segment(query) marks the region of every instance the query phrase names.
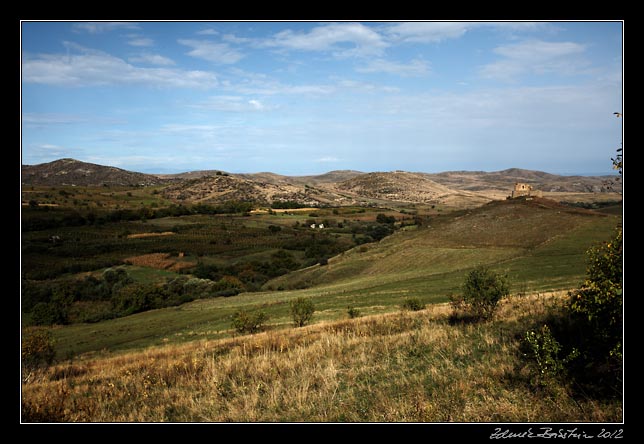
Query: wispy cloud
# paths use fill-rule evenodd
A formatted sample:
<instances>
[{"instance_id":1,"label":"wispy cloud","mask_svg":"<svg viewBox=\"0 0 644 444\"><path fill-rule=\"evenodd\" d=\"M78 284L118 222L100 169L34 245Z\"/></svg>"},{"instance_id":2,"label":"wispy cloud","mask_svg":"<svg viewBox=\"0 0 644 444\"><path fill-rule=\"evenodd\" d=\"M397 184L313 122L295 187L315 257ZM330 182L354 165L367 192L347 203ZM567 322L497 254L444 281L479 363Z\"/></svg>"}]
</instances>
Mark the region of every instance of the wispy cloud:
<instances>
[{"instance_id":1,"label":"wispy cloud","mask_svg":"<svg viewBox=\"0 0 644 444\"><path fill-rule=\"evenodd\" d=\"M508 31L515 32L519 31L528 32L542 29L550 24L546 23L534 22L452 22L430 21L420 21L418 22L404 22L387 25L383 27L383 31L387 38L392 44L403 43L436 43L451 39L455 39L463 37L467 33L475 29L482 28L492 29L500 31Z\"/></svg>"},{"instance_id":2,"label":"wispy cloud","mask_svg":"<svg viewBox=\"0 0 644 444\"><path fill-rule=\"evenodd\" d=\"M334 23L314 27L308 31L297 32L289 29L279 32L263 42L263 46L289 50L330 52L337 57L366 56L381 55L388 44L378 32L371 28L359 23ZM347 48L347 44L352 46Z\"/></svg>"},{"instance_id":3,"label":"wispy cloud","mask_svg":"<svg viewBox=\"0 0 644 444\"><path fill-rule=\"evenodd\" d=\"M206 40L180 39L177 42L193 49L187 53L187 54L193 57L200 58L214 63L223 64L235 64L245 56L238 51L232 48L227 43L218 43Z\"/></svg>"},{"instance_id":4,"label":"wispy cloud","mask_svg":"<svg viewBox=\"0 0 644 444\"><path fill-rule=\"evenodd\" d=\"M220 33L216 30L211 28L207 28L196 32L197 35L217 35Z\"/></svg>"},{"instance_id":5,"label":"wispy cloud","mask_svg":"<svg viewBox=\"0 0 644 444\"><path fill-rule=\"evenodd\" d=\"M563 75L577 74L589 65L581 56L585 50L585 46L572 42L549 42L538 40L530 40L508 45L500 46L494 49L495 53L502 57L500 60L483 66L480 72L483 77L507 81L515 80L517 76L528 74L544 74L555 73Z\"/></svg>"},{"instance_id":6,"label":"wispy cloud","mask_svg":"<svg viewBox=\"0 0 644 444\"><path fill-rule=\"evenodd\" d=\"M76 32L86 32L92 34L98 34L112 31L117 30L137 30L141 28L137 23L133 22L83 22L81 23L73 23L72 29Z\"/></svg>"},{"instance_id":7,"label":"wispy cloud","mask_svg":"<svg viewBox=\"0 0 644 444\"><path fill-rule=\"evenodd\" d=\"M136 63L153 65L162 66L171 66L176 64L172 59L156 54L147 53L143 53L138 55L127 58L132 63Z\"/></svg>"},{"instance_id":8,"label":"wispy cloud","mask_svg":"<svg viewBox=\"0 0 644 444\"><path fill-rule=\"evenodd\" d=\"M323 163L335 163L340 161L340 159L336 157L332 156L325 156L314 160L316 161L314 162Z\"/></svg>"},{"instance_id":9,"label":"wispy cloud","mask_svg":"<svg viewBox=\"0 0 644 444\"><path fill-rule=\"evenodd\" d=\"M124 84L140 84L155 87L208 88L217 85L217 79L215 75L209 72L202 71L160 68L149 68L135 67L122 59L100 51L84 48L79 45L71 43L66 45L68 49L80 52L75 54L41 54L37 56L23 58L22 77L23 82L64 86L82 86Z\"/></svg>"},{"instance_id":10,"label":"wispy cloud","mask_svg":"<svg viewBox=\"0 0 644 444\"><path fill-rule=\"evenodd\" d=\"M391 41L396 42L433 43L442 41L448 39L458 38L464 35L473 25L467 22L405 22L403 23L398 23L387 26L384 30L385 33Z\"/></svg>"},{"instance_id":11,"label":"wispy cloud","mask_svg":"<svg viewBox=\"0 0 644 444\"><path fill-rule=\"evenodd\" d=\"M356 71L364 73L375 73L379 72L398 75L405 77L416 76L425 76L430 72L428 64L424 60L414 59L407 63L402 63L381 59L376 59L367 63L366 65L357 67Z\"/></svg>"},{"instance_id":12,"label":"wispy cloud","mask_svg":"<svg viewBox=\"0 0 644 444\"><path fill-rule=\"evenodd\" d=\"M257 99L250 99L239 96L213 96L202 102L191 106L191 107L199 109L228 112L249 112L266 111L273 108L266 105L261 101Z\"/></svg>"},{"instance_id":13,"label":"wispy cloud","mask_svg":"<svg viewBox=\"0 0 644 444\"><path fill-rule=\"evenodd\" d=\"M73 124L87 120L83 116L57 113L24 113L22 116L22 124L39 125L62 125Z\"/></svg>"},{"instance_id":14,"label":"wispy cloud","mask_svg":"<svg viewBox=\"0 0 644 444\"><path fill-rule=\"evenodd\" d=\"M279 81L262 76L251 77L252 76L239 83L235 83L228 81L221 81L221 88L238 94L254 96L292 95L321 96L331 94L337 90L336 86L328 84L302 84L300 85L286 84Z\"/></svg>"},{"instance_id":15,"label":"wispy cloud","mask_svg":"<svg viewBox=\"0 0 644 444\"><path fill-rule=\"evenodd\" d=\"M142 47L149 47L154 45L154 41L152 39L138 36L139 37L132 37L128 42L129 46Z\"/></svg>"}]
</instances>

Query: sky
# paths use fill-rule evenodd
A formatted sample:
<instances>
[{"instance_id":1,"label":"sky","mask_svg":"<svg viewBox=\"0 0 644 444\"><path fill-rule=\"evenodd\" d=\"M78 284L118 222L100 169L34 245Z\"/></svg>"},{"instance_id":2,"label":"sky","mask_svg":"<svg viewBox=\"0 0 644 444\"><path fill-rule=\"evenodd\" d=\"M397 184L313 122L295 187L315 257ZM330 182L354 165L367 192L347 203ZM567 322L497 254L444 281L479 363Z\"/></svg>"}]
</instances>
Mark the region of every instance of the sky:
<instances>
[{"instance_id":1,"label":"sky","mask_svg":"<svg viewBox=\"0 0 644 444\"><path fill-rule=\"evenodd\" d=\"M211 169L235 173L270 172L289 175L318 174L333 170L438 172L462 170L495 171L516 167L560 174L611 174L611 159L621 145L623 120L612 114L623 110L623 22L369 22L230 22L25 22L21 22L21 163L36 164L67 158L148 173L173 173Z\"/></svg>"}]
</instances>

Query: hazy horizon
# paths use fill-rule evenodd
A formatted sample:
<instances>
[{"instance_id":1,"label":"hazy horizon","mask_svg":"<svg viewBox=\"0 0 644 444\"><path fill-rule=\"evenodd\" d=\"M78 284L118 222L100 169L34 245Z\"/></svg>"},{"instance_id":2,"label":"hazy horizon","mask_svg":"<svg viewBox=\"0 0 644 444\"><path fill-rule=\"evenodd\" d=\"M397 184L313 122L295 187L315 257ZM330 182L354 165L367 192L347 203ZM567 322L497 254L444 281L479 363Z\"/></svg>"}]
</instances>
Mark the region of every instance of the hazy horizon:
<instances>
[{"instance_id":1,"label":"hazy horizon","mask_svg":"<svg viewBox=\"0 0 644 444\"><path fill-rule=\"evenodd\" d=\"M337 169L329 170L318 173L285 174L275 171L229 171L221 169L215 169L205 168L174 172L165 172L159 171L147 172L136 170L130 170L126 168L120 168L127 171L155 175L172 175L183 174L202 171L220 171L226 173L243 175L246 174L273 174L291 177L299 177L321 175L335 172L350 171L363 173L399 172L399 171L411 173L432 174L466 172L475 172L494 173L503 171L509 169L518 169L555 174L563 176L582 176L586 177L599 176L616 176L620 174L615 169L608 172L602 172L554 173L548 171L534 170L530 170L526 168L515 167L511 167L501 170L453 170L435 171L387 170L369 171L358 169ZM89 163L95 162L87 162L80 159L63 158L53 160L54 161L68 159ZM43 164L28 164L22 163L22 166L35 166ZM96 164L108 167L112 167L115 165L110 165Z\"/></svg>"}]
</instances>

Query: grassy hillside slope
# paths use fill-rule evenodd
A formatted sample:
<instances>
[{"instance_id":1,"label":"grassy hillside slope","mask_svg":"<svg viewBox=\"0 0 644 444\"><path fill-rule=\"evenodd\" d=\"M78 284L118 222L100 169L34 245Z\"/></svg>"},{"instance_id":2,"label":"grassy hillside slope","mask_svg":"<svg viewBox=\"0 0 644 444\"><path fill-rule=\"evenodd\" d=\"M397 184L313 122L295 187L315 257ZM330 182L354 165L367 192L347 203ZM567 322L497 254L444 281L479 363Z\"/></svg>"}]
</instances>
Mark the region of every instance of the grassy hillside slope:
<instances>
[{"instance_id":1,"label":"grassy hillside slope","mask_svg":"<svg viewBox=\"0 0 644 444\"><path fill-rule=\"evenodd\" d=\"M520 336L541 321L566 294L542 295L506 299L494 320L483 324L449 325L447 304L434 305L417 312L399 312L354 319L320 323L303 328L265 332L245 337L198 341L108 356L86 358L53 366L22 385L22 421L105 422L467 422L618 422L623 418L620 399L596 399L575 395L567 385L558 382L539 388L533 384L534 371L522 357Z\"/></svg>"},{"instance_id":2,"label":"grassy hillside slope","mask_svg":"<svg viewBox=\"0 0 644 444\"><path fill-rule=\"evenodd\" d=\"M488 265L507 274L514 293L567 289L577 286L583 279L586 264L585 251L594 243L608 238L612 230L621 220L620 216L567 208L547 200L535 199L494 202L475 210L436 217L428 226L400 231L376 244L362 245L329 260L328 266L316 265L269 282L265 288L273 291L242 294L234 297L200 300L177 307L157 310L93 324L83 324L61 327L54 330L59 356L64 357L92 351L131 349L151 345L180 343L197 339L214 339L232 335L230 316L239 308L264 311L269 317L269 328L276 329L290 326L289 301L299 297L311 297L316 307L313 321L335 320L347 317L347 307L353 306L366 315L396 311L407 297L418 297L425 303L447 302L449 294L459 292L466 272L479 265Z\"/></svg>"},{"instance_id":3,"label":"grassy hillside slope","mask_svg":"<svg viewBox=\"0 0 644 444\"><path fill-rule=\"evenodd\" d=\"M619 216L567 208L547 199L495 201L476 209L435 217L428 226L409 231L402 231L386 238L376 245L358 247L330 260L328 267L313 267L284 276L268 283L267 288L295 288L303 286L321 285L326 288L341 288L349 289L371 287L393 283L414 293L456 291L465 271L479 265L489 265L507 273L514 285L537 290L561 288L561 285L575 285L585 270L584 253L591 244L608 236L611 229L619 223ZM413 283L420 279L427 284L418 290Z\"/></svg>"}]
</instances>

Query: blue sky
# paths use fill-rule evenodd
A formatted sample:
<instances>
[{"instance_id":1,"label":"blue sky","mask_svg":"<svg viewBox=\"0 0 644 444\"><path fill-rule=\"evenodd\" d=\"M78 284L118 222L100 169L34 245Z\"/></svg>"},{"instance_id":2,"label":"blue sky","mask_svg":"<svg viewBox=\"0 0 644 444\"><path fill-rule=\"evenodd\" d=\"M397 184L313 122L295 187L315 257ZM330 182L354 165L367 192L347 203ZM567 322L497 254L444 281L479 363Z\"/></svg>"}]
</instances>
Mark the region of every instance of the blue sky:
<instances>
[{"instance_id":1,"label":"blue sky","mask_svg":"<svg viewBox=\"0 0 644 444\"><path fill-rule=\"evenodd\" d=\"M22 163L35 164L66 157L148 173L170 173L213 168L233 172L272 172L293 175L315 174L338 169L353 169L367 172L399 170L430 172L457 170L495 171L515 167L565 174L611 173L610 161L621 141L622 120L612 114L622 110L622 22L22 22Z\"/></svg>"}]
</instances>

